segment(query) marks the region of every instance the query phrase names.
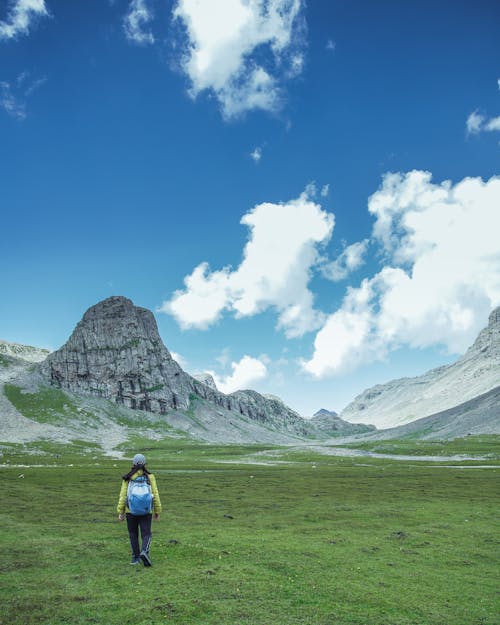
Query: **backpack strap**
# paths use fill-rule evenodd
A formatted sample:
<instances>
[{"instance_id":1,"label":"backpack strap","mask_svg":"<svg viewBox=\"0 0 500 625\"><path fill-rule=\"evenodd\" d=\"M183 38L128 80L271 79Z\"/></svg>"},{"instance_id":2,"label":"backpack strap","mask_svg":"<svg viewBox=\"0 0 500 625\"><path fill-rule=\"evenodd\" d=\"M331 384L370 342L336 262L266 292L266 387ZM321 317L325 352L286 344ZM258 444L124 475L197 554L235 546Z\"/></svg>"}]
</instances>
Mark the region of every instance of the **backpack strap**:
<instances>
[{"instance_id":1,"label":"backpack strap","mask_svg":"<svg viewBox=\"0 0 500 625\"><path fill-rule=\"evenodd\" d=\"M130 482L131 481L135 481L141 478L144 478L147 484L151 486L151 482L148 474L143 472L142 475L138 476L134 479L131 478Z\"/></svg>"}]
</instances>

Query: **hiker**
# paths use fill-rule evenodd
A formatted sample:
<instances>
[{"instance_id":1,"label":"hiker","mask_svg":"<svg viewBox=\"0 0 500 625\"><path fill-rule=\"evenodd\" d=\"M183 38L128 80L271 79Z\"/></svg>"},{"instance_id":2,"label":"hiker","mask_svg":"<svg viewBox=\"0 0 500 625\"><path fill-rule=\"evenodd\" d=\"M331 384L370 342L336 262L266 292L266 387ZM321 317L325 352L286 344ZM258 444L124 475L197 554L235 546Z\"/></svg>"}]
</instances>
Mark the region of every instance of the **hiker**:
<instances>
[{"instance_id":1,"label":"hiker","mask_svg":"<svg viewBox=\"0 0 500 625\"><path fill-rule=\"evenodd\" d=\"M146 460L144 455L136 454L133 459L133 465L129 472L122 477L122 482L117 509L119 521L127 520L127 524L132 552L131 565L138 565L142 562L145 566L151 566L152 564L149 554L152 534L151 529L153 513L155 520L159 520L162 507L155 477L146 467ZM142 550L139 546L139 527L142 541Z\"/></svg>"}]
</instances>

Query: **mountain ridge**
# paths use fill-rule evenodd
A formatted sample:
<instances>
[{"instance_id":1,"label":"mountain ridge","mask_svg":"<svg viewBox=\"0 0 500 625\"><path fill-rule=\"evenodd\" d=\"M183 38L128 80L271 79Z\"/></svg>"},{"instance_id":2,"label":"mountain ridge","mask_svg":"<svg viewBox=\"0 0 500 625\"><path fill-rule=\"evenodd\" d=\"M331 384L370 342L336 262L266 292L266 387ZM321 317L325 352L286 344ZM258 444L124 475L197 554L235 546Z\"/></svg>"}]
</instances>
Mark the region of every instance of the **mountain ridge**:
<instances>
[{"instance_id":1,"label":"mountain ridge","mask_svg":"<svg viewBox=\"0 0 500 625\"><path fill-rule=\"evenodd\" d=\"M126 298L115 296L93 306L85 313L66 343L54 352L2 341L0 345L16 346L15 355L0 353L0 440L18 442L48 438L55 441L88 440L98 442L109 450L132 434L150 437L185 437L208 442L270 443L285 444L310 441L359 440L398 437L436 438L465 435L469 433L500 433L498 406L500 399L500 307L492 312L488 326L481 331L474 343L456 363L436 368L417 378L405 378L367 389L358 398L375 403L378 397L396 392L398 402L403 401L410 390L421 389L433 381L454 379L474 381L469 386L474 394L486 382L498 381L494 388L443 410L437 410L409 423L379 431L372 425L348 421L333 411L321 409L310 419L304 419L275 395L263 395L248 389L226 395L218 391L208 374L188 375L172 357L160 338L154 317L150 311L136 306ZM49 388L55 389L55 405L44 406ZM371 411L364 409L357 413L358 421L366 421ZM461 393L455 393L454 400L461 399Z\"/></svg>"},{"instance_id":2,"label":"mountain ridge","mask_svg":"<svg viewBox=\"0 0 500 625\"><path fill-rule=\"evenodd\" d=\"M449 409L483 394L496 387L500 381L500 307L496 307L489 315L488 325L481 331L474 342L465 353L453 363L435 368L419 376L396 379L370 387L357 396L340 414L341 418L350 422L362 421L372 423L378 428L390 428L405 424Z\"/></svg>"},{"instance_id":3,"label":"mountain ridge","mask_svg":"<svg viewBox=\"0 0 500 625\"><path fill-rule=\"evenodd\" d=\"M4 356L18 358L34 363L43 361L50 353L50 350L44 348L34 347L29 345L25 345L0 339L0 356Z\"/></svg>"},{"instance_id":4,"label":"mountain ridge","mask_svg":"<svg viewBox=\"0 0 500 625\"><path fill-rule=\"evenodd\" d=\"M294 411L285 405L265 398L254 391L241 391L226 395L207 383L191 376L175 361L161 339L153 314L147 309L135 306L130 299L120 296L113 296L94 305L87 310L66 343L59 349L51 353L39 366L39 371L50 385L69 392L107 399L131 409L137 409L159 414L165 414L170 411L188 411L195 398L204 400L218 409L223 409L231 413L279 428L284 428L288 434L299 436L311 436L312 432L305 421Z\"/></svg>"}]
</instances>

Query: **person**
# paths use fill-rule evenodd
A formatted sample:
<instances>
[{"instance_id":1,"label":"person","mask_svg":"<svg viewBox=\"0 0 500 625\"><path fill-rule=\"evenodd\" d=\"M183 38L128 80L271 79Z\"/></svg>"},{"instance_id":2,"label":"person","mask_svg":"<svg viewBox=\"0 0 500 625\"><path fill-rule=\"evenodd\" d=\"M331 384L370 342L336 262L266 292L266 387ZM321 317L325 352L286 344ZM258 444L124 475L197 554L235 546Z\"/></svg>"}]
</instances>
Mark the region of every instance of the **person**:
<instances>
[{"instance_id":1,"label":"person","mask_svg":"<svg viewBox=\"0 0 500 625\"><path fill-rule=\"evenodd\" d=\"M132 552L132 556L131 565L138 565L142 562L145 566L151 566L152 564L149 553L151 544L152 533L151 529L153 513L155 520L159 520L162 508L161 502L155 477L146 467L146 457L142 454L136 454L133 459L133 465L128 473L122 476L122 483L117 508L119 522L126 518ZM145 514L138 515L132 514L128 505L127 497L130 481L144 475L150 485L153 498L152 508L152 512ZM141 535L142 545L141 549L139 545L139 529Z\"/></svg>"}]
</instances>

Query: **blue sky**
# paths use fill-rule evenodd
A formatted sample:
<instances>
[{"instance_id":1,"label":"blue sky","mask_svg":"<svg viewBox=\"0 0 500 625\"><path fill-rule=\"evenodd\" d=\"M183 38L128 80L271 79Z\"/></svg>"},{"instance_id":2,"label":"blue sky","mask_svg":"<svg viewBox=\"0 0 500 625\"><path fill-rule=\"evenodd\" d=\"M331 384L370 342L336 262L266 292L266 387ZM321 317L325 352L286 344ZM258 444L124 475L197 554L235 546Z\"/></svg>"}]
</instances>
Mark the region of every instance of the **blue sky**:
<instances>
[{"instance_id":1,"label":"blue sky","mask_svg":"<svg viewBox=\"0 0 500 625\"><path fill-rule=\"evenodd\" d=\"M0 335L1 339L58 349L88 307L110 295L124 295L155 313L163 340L188 372L211 371L223 391L247 387L278 395L305 416L323 407L338 410L368 386L451 362L466 349L500 300L500 9L497 2L386 2L274 0L85 0L0 0L0 208L2 213Z\"/></svg>"}]
</instances>

